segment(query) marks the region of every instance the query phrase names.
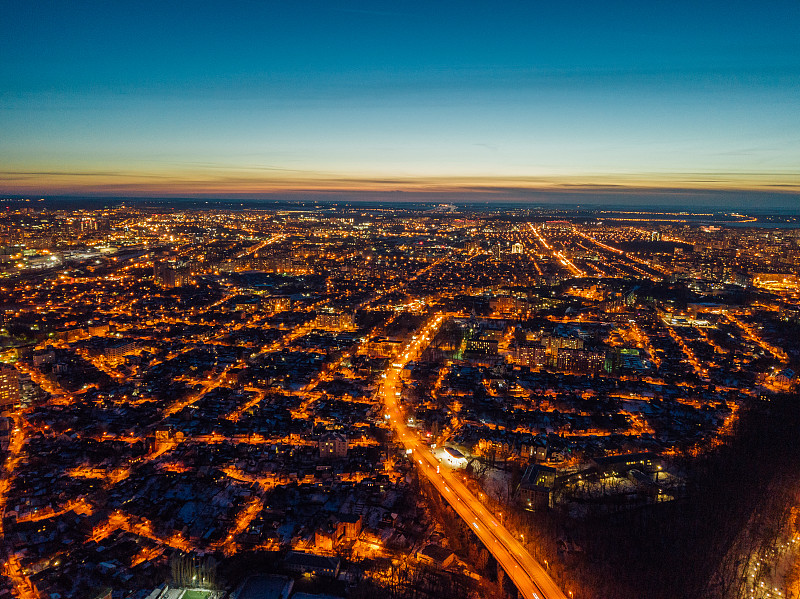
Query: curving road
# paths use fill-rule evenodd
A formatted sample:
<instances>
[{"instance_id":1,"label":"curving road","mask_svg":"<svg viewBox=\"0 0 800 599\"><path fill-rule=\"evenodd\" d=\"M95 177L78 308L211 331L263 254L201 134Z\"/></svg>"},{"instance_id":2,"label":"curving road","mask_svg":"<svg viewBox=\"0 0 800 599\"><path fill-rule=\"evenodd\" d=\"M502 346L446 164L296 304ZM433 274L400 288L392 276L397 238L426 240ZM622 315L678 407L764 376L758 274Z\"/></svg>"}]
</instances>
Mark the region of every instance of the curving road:
<instances>
[{"instance_id":1,"label":"curving road","mask_svg":"<svg viewBox=\"0 0 800 599\"><path fill-rule=\"evenodd\" d=\"M521 595L527 599L568 599L541 565L531 557L524 548L484 505L475 497L457 477L452 475L446 468L442 468L427 446L418 440L415 431L409 429L398 401L401 386L399 376L403 367L423 349L444 319L444 315L438 315L427 323L405 347L385 374L385 380L381 390L386 411L386 417L391 422L398 439L406 449L410 449L421 470L466 523L470 526L515 584Z\"/></svg>"}]
</instances>

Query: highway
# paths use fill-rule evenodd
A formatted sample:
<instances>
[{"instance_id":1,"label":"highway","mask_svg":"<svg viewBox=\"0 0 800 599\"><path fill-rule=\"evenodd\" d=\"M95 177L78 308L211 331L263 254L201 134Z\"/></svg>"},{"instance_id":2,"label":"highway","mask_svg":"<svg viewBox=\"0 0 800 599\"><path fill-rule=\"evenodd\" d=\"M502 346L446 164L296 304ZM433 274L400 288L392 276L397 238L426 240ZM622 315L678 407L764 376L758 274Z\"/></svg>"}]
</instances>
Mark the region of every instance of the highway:
<instances>
[{"instance_id":1,"label":"highway","mask_svg":"<svg viewBox=\"0 0 800 599\"><path fill-rule=\"evenodd\" d=\"M497 519L465 486L460 479L439 463L426 445L418 440L416 431L409 429L398 401L401 386L399 378L402 368L426 346L444 319L444 315L438 315L429 321L404 348L385 374L385 380L381 391L386 411L385 416L390 422L399 440L407 450L411 450L411 456L434 486L469 526L502 567L525 599L568 599L544 569Z\"/></svg>"}]
</instances>

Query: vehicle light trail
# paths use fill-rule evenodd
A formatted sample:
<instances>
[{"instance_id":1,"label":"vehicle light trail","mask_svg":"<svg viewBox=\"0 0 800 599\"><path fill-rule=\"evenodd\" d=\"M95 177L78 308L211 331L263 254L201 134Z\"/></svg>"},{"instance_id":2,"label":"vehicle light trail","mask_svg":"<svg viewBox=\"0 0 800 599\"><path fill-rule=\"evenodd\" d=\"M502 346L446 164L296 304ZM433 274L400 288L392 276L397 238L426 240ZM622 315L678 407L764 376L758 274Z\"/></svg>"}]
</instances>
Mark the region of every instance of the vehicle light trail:
<instances>
[{"instance_id":1,"label":"vehicle light trail","mask_svg":"<svg viewBox=\"0 0 800 599\"><path fill-rule=\"evenodd\" d=\"M384 384L381 390L387 418L390 422L400 443L411 452L420 469L465 522L474 529L475 533L512 580L523 597L530 599L567 599L565 595L545 570L498 520L466 487L458 478L439 466L438 462L427 446L418 440L415 433L407 427L405 418L398 403L396 394L399 383L399 374L404 366L422 350L429 339L433 337L444 319L444 315L440 314L430 320L402 350L394 365L387 370Z\"/></svg>"},{"instance_id":2,"label":"vehicle light trail","mask_svg":"<svg viewBox=\"0 0 800 599\"><path fill-rule=\"evenodd\" d=\"M607 244L600 241L595 238L580 231L577 227L573 227L573 232L578 236L613 254L623 257L630 261L650 269L659 275L657 276L646 272L633 264L626 265L640 274L653 280L657 280L659 276L667 274L663 269L657 268L651 264L634 256L629 253Z\"/></svg>"},{"instance_id":3,"label":"vehicle light trail","mask_svg":"<svg viewBox=\"0 0 800 599\"><path fill-rule=\"evenodd\" d=\"M552 257L573 275L579 277L585 277L586 273L580 269L560 251L554 251L542 236L539 230L529 223L528 225L534 233L542 245L551 253Z\"/></svg>"}]
</instances>

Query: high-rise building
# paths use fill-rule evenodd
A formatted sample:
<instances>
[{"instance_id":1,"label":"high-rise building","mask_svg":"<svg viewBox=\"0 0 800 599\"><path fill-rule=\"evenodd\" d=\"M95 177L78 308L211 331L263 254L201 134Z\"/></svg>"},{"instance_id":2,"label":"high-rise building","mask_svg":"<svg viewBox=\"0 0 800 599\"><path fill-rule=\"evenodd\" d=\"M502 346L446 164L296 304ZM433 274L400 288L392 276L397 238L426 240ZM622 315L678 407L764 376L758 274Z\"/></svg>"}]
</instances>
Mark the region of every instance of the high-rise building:
<instances>
[{"instance_id":1,"label":"high-rise building","mask_svg":"<svg viewBox=\"0 0 800 599\"><path fill-rule=\"evenodd\" d=\"M20 394L19 373L15 368L7 366L0 366L0 411L9 410L19 403L20 399Z\"/></svg>"},{"instance_id":2,"label":"high-rise building","mask_svg":"<svg viewBox=\"0 0 800 599\"><path fill-rule=\"evenodd\" d=\"M512 245L512 248L511 253L514 254L522 254L523 252L523 246L521 243L517 242Z\"/></svg>"},{"instance_id":3,"label":"high-rise building","mask_svg":"<svg viewBox=\"0 0 800 599\"><path fill-rule=\"evenodd\" d=\"M105 348L105 357L110 361L119 361L127 355L134 352L138 349L138 345L135 341L129 340L120 340L110 345Z\"/></svg>"},{"instance_id":4,"label":"high-rise building","mask_svg":"<svg viewBox=\"0 0 800 599\"><path fill-rule=\"evenodd\" d=\"M190 280L191 272L188 265L175 261L163 262L165 263L156 262L154 265L154 281L158 284L170 288L180 287L188 284Z\"/></svg>"},{"instance_id":5,"label":"high-rise building","mask_svg":"<svg viewBox=\"0 0 800 599\"><path fill-rule=\"evenodd\" d=\"M355 327L354 315L350 312L338 311L323 311L317 315L315 322L316 327L327 330L349 330Z\"/></svg>"},{"instance_id":6,"label":"high-rise building","mask_svg":"<svg viewBox=\"0 0 800 599\"><path fill-rule=\"evenodd\" d=\"M494 260L499 261L501 256L501 245L498 243L493 246L492 251Z\"/></svg>"}]
</instances>

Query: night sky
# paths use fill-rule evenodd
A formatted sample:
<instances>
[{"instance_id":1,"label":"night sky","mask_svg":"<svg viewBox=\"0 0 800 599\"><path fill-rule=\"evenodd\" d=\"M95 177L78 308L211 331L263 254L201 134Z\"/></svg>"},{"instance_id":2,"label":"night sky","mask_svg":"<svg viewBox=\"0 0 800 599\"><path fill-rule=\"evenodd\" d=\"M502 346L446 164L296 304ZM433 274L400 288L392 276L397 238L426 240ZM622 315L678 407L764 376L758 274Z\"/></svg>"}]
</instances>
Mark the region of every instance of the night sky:
<instances>
[{"instance_id":1,"label":"night sky","mask_svg":"<svg viewBox=\"0 0 800 599\"><path fill-rule=\"evenodd\" d=\"M0 10L0 192L7 194L182 195L252 196L301 190L416 191L479 193L511 198L539 191L639 193L648 189L747 190L740 198L762 197L787 205L800 202L800 5L797 1L545 2L407 2L266 2L238 0L223 2L63 2L1 1Z\"/></svg>"}]
</instances>

